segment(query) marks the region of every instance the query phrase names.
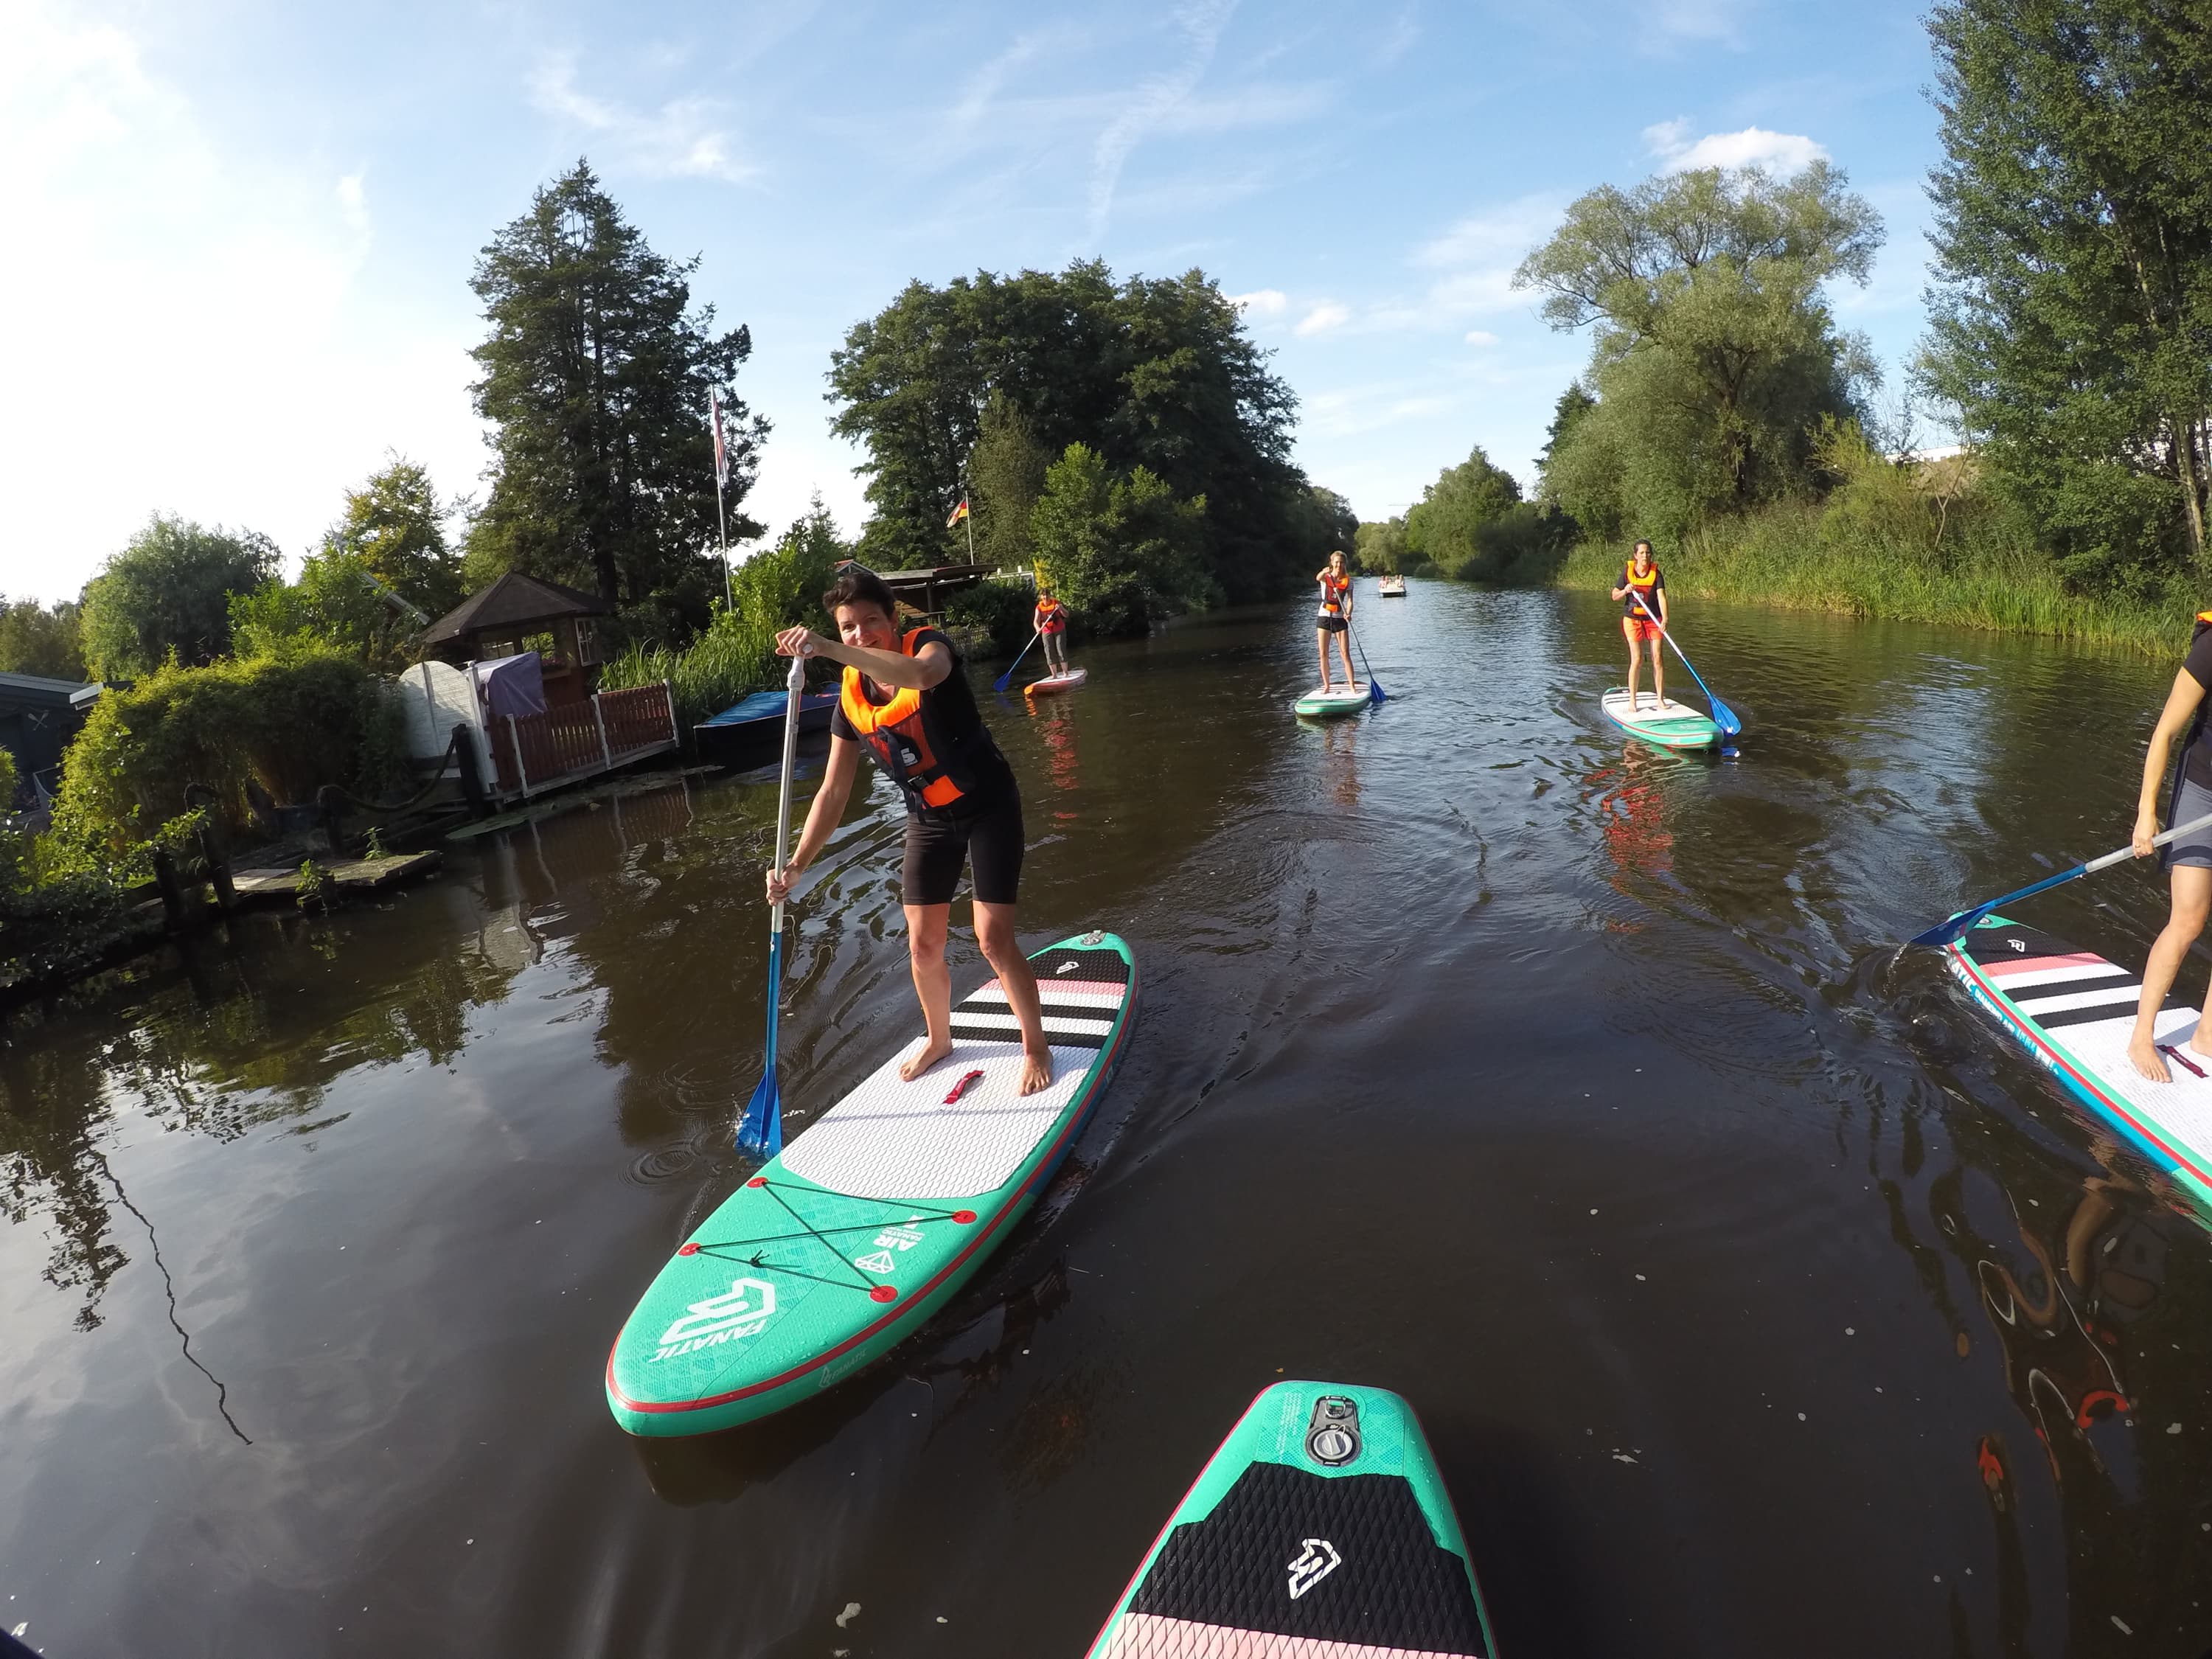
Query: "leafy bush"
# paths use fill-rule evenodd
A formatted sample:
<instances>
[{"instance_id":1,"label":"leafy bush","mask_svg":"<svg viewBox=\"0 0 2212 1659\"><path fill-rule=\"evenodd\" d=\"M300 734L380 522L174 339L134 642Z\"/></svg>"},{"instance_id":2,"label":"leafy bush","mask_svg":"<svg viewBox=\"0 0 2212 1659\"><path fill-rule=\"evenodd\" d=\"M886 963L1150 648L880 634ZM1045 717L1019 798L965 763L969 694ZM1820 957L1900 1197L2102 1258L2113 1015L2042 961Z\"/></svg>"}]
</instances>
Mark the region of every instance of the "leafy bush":
<instances>
[{"instance_id":1,"label":"leafy bush","mask_svg":"<svg viewBox=\"0 0 2212 1659\"><path fill-rule=\"evenodd\" d=\"M1035 594L1030 584L1018 580L992 578L955 594L946 602L945 616L950 624L987 631L994 653L1011 656L1028 642L1034 630ZM1071 634L1080 634L1085 618L1071 618Z\"/></svg>"},{"instance_id":2,"label":"leafy bush","mask_svg":"<svg viewBox=\"0 0 2212 1659\"><path fill-rule=\"evenodd\" d=\"M1216 591L1200 559L1206 504L1204 496L1181 501L1164 481L1140 465L1126 477L1114 476L1103 455L1080 442L1071 444L1047 473L1046 488L1032 512L1032 532L1040 563L1059 597L1099 635L1143 632L1152 621L1208 605Z\"/></svg>"},{"instance_id":3,"label":"leafy bush","mask_svg":"<svg viewBox=\"0 0 2212 1659\"><path fill-rule=\"evenodd\" d=\"M228 825L246 823L246 786L249 778L279 802L306 801L324 784L338 784L366 796L386 793L408 780L401 716L362 664L333 652L318 651L284 659L226 660L203 667L163 666L128 690L110 689L94 705L85 726L64 755L54 833L88 857L95 849L121 852L185 811L187 784L203 782L215 792L216 814Z\"/></svg>"},{"instance_id":4,"label":"leafy bush","mask_svg":"<svg viewBox=\"0 0 2212 1659\"><path fill-rule=\"evenodd\" d=\"M1553 580L1573 543L1577 528L1571 518L1557 509L1521 501L1476 526L1471 534L1474 551L1452 570L1457 579L1510 586L1541 586Z\"/></svg>"}]
</instances>

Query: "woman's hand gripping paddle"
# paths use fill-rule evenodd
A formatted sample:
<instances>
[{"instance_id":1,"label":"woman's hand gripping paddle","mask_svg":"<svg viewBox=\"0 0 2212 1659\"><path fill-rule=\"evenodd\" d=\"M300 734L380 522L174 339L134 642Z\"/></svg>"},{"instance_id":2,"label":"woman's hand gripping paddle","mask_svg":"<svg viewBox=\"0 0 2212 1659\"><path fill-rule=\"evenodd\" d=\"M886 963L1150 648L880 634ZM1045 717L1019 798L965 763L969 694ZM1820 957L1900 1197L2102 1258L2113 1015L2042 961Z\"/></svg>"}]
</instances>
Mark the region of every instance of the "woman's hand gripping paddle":
<instances>
[{"instance_id":1,"label":"woman's hand gripping paddle","mask_svg":"<svg viewBox=\"0 0 2212 1659\"><path fill-rule=\"evenodd\" d=\"M780 1154L783 1143L776 1065L785 902L778 900L772 904L763 1076L750 1097L736 1133L738 1151L763 1159ZM781 874L788 848L798 726L805 675L805 658L793 657L787 681L788 693L775 843L776 870Z\"/></svg>"},{"instance_id":2,"label":"woman's hand gripping paddle","mask_svg":"<svg viewBox=\"0 0 2212 1659\"><path fill-rule=\"evenodd\" d=\"M1367 669L1370 702L1378 704L1386 700L1386 694L1375 679L1363 645L1358 641L1355 631L1352 629L1348 613L1346 619L1347 632L1351 633L1353 643L1358 650L1362 665Z\"/></svg>"},{"instance_id":3,"label":"woman's hand gripping paddle","mask_svg":"<svg viewBox=\"0 0 2212 1659\"><path fill-rule=\"evenodd\" d=\"M1631 589L1631 596L1638 609L1657 629L1708 699L1713 720L1725 738L1732 739L1741 732L1741 722L1730 708L1712 693L1659 618L1647 605L1642 597Z\"/></svg>"},{"instance_id":4,"label":"woman's hand gripping paddle","mask_svg":"<svg viewBox=\"0 0 2212 1659\"><path fill-rule=\"evenodd\" d=\"M1042 634L1040 629L1034 633L1030 641L1025 644L1008 669L993 682L993 690L997 693L1003 693L1007 690L1012 678L1020 662L1026 655L1027 651L1036 643Z\"/></svg>"},{"instance_id":5,"label":"woman's hand gripping paddle","mask_svg":"<svg viewBox=\"0 0 2212 1659\"><path fill-rule=\"evenodd\" d=\"M1990 914L2017 901L2128 860L2136 856L2131 845L2073 867L1967 910L1954 914L1945 921L1907 940L1907 945L1943 949L1959 939ZM2152 847L2162 846L2185 836L2212 827L2212 815L2163 831L2152 839Z\"/></svg>"}]
</instances>

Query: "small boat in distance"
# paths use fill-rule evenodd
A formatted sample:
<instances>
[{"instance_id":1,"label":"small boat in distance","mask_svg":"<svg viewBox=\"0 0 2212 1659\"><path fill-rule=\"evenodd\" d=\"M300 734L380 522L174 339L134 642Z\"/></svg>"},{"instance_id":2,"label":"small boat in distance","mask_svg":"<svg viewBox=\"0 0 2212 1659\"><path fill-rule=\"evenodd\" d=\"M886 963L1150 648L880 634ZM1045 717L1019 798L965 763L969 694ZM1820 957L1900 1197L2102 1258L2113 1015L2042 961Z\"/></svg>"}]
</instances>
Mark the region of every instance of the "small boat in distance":
<instances>
[{"instance_id":1,"label":"small boat in distance","mask_svg":"<svg viewBox=\"0 0 2212 1659\"><path fill-rule=\"evenodd\" d=\"M1378 597L1407 597L1406 579L1402 574L1391 573L1382 574L1378 580Z\"/></svg>"}]
</instances>

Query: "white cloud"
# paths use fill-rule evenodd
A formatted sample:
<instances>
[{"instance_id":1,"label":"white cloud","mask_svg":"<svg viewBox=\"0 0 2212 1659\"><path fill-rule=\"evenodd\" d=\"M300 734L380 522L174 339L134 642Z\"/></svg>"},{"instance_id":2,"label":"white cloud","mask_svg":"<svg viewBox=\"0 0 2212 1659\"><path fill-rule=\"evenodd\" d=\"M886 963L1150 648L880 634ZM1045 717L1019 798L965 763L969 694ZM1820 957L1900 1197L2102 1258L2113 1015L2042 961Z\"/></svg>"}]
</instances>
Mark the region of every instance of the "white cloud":
<instances>
[{"instance_id":1,"label":"white cloud","mask_svg":"<svg viewBox=\"0 0 2212 1659\"><path fill-rule=\"evenodd\" d=\"M1748 0L1662 0L1644 15L1645 44L1664 50L1684 42L1705 42L1740 47L1742 44L1739 15L1748 8Z\"/></svg>"},{"instance_id":2,"label":"white cloud","mask_svg":"<svg viewBox=\"0 0 2212 1659\"><path fill-rule=\"evenodd\" d=\"M1317 304L1295 325L1294 333L1301 337L1310 337L1340 328L1350 320L1352 313L1348 307L1334 301Z\"/></svg>"},{"instance_id":3,"label":"white cloud","mask_svg":"<svg viewBox=\"0 0 2212 1659\"><path fill-rule=\"evenodd\" d=\"M1642 135L1650 152L1662 160L1663 173L1714 167L1735 168L1755 165L1784 175L1796 173L1814 161L1827 159L1826 148L1809 137L1780 133L1753 126L1735 132L1708 135L1692 140L1691 121L1680 118L1646 127Z\"/></svg>"},{"instance_id":4,"label":"white cloud","mask_svg":"<svg viewBox=\"0 0 2212 1659\"><path fill-rule=\"evenodd\" d=\"M586 94L576 88L574 57L558 54L544 60L532 80L532 101L542 112L580 127L601 140L615 169L653 177L699 177L737 184L757 179L761 169L735 155L735 141L723 123L725 107L719 100L696 96L670 100L651 113L638 113L614 102Z\"/></svg>"},{"instance_id":5,"label":"white cloud","mask_svg":"<svg viewBox=\"0 0 2212 1659\"><path fill-rule=\"evenodd\" d=\"M394 446L430 465L442 489L467 489L483 459L468 398L470 307L457 296L451 314L425 317L367 305L360 289L374 231L362 172L342 172L310 155L225 152L186 96L121 28L83 21L76 7L33 1L0 5L0 134L9 229L18 246L67 249L67 258L0 260L0 313L36 322L16 331L9 367L13 395L0 400L0 455L17 488L3 583L11 595L69 596L156 509L267 531L296 553L335 515L341 496Z\"/></svg>"},{"instance_id":6,"label":"white cloud","mask_svg":"<svg viewBox=\"0 0 2212 1659\"><path fill-rule=\"evenodd\" d=\"M1245 294L1228 296L1230 303L1240 310L1256 315L1274 316L1282 313L1288 306L1287 295L1279 290L1266 289Z\"/></svg>"},{"instance_id":7,"label":"white cloud","mask_svg":"<svg viewBox=\"0 0 2212 1659\"><path fill-rule=\"evenodd\" d=\"M1499 337L1494 333L1487 331L1477 329L1468 331L1465 337L1465 343L1472 346L1486 347L1498 344Z\"/></svg>"},{"instance_id":8,"label":"white cloud","mask_svg":"<svg viewBox=\"0 0 2212 1659\"><path fill-rule=\"evenodd\" d=\"M1090 196L1089 239L1095 244L1102 235L1123 167L1131 153L1148 133L1169 119L1188 99L1209 67L1237 0L1200 0L1175 16L1189 45L1182 60L1175 69L1144 82L1127 100L1123 110L1099 137L1094 148Z\"/></svg>"}]
</instances>

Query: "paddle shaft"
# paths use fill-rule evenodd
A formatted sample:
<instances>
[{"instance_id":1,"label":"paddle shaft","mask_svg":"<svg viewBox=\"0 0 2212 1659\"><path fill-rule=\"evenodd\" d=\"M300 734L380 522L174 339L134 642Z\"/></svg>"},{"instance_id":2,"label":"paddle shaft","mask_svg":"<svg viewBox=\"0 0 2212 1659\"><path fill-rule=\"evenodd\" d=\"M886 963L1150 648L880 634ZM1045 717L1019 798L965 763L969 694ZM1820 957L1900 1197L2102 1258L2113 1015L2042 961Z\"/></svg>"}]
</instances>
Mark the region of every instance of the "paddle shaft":
<instances>
[{"instance_id":1,"label":"paddle shaft","mask_svg":"<svg viewBox=\"0 0 2212 1659\"><path fill-rule=\"evenodd\" d=\"M787 698L778 810L775 855L778 872L781 875L788 848L794 780L796 748L805 674L805 659L794 656L787 678ZM771 906L771 942L764 1066L772 1079L776 1061L781 949L785 903L780 897Z\"/></svg>"},{"instance_id":2,"label":"paddle shaft","mask_svg":"<svg viewBox=\"0 0 2212 1659\"><path fill-rule=\"evenodd\" d=\"M1945 945L1960 937L1980 919L2000 908L2137 857L2133 843L1955 915L1911 940L1912 944ZM2182 836L2212 828L2212 814L2160 832L2151 840L2152 848L2164 846Z\"/></svg>"},{"instance_id":3,"label":"paddle shaft","mask_svg":"<svg viewBox=\"0 0 2212 1659\"><path fill-rule=\"evenodd\" d=\"M1013 674L1028 651L1042 636L1041 629L1033 633L1031 640L1024 645L1007 670L994 681L994 691L1004 692L1008 687Z\"/></svg>"},{"instance_id":4,"label":"paddle shaft","mask_svg":"<svg viewBox=\"0 0 2212 1659\"><path fill-rule=\"evenodd\" d=\"M1641 595L1631 587L1630 597L1638 608L1658 629L1662 638L1673 649L1707 697L1716 716L1716 724L1723 726L1725 735L1733 736L1734 732L1726 729L1732 726L1740 730L1740 725L1730 709L1714 695L1657 616L1648 606Z\"/></svg>"},{"instance_id":5,"label":"paddle shaft","mask_svg":"<svg viewBox=\"0 0 2212 1659\"><path fill-rule=\"evenodd\" d=\"M1370 699L1376 702L1386 700L1387 695L1375 681L1370 660L1352 625L1349 606L1345 614L1346 629L1358 652L1363 666L1367 669Z\"/></svg>"}]
</instances>

